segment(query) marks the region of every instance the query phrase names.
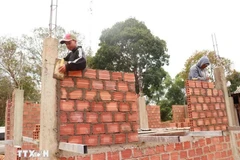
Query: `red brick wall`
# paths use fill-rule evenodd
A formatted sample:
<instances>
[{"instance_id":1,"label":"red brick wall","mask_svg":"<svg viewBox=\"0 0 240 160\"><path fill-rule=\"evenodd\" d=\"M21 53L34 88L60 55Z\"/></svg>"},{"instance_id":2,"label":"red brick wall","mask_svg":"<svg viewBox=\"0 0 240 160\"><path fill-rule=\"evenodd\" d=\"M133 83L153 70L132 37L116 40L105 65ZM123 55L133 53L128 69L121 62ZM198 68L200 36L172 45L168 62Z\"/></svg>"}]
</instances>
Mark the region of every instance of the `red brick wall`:
<instances>
[{"instance_id":1,"label":"red brick wall","mask_svg":"<svg viewBox=\"0 0 240 160\"><path fill-rule=\"evenodd\" d=\"M186 117L185 113L185 109L187 109L187 106L183 105L172 105L172 116L173 114L172 121L175 122L184 122Z\"/></svg>"},{"instance_id":2,"label":"red brick wall","mask_svg":"<svg viewBox=\"0 0 240 160\"><path fill-rule=\"evenodd\" d=\"M59 94L60 92L59 120L59 134L60 141L85 144L89 146L93 146L117 144L121 144L138 141L138 135L137 130L139 125L138 120L137 96L135 92L135 78L133 73L112 72L104 70L98 70L88 69L82 73L83 72L69 72L68 77L65 77L63 81L60 82L60 87Z\"/></svg>"},{"instance_id":3,"label":"red brick wall","mask_svg":"<svg viewBox=\"0 0 240 160\"><path fill-rule=\"evenodd\" d=\"M233 160L233 154L231 148L230 140L229 136L219 136L221 137L204 138L191 142L189 141L177 143L173 143L162 145L155 145L142 147L136 146L129 148L121 147L125 149L120 149L116 151L110 152L112 151L100 153L90 154L81 156L71 157L63 157L59 160L72 160L75 158L81 160L120 160L211 160L215 159L228 160Z\"/></svg>"},{"instance_id":4,"label":"red brick wall","mask_svg":"<svg viewBox=\"0 0 240 160\"><path fill-rule=\"evenodd\" d=\"M6 104L5 115L5 140L9 140L12 134L12 132L11 134L13 128L11 126L11 110L12 104L10 100L7 100Z\"/></svg>"},{"instance_id":5,"label":"red brick wall","mask_svg":"<svg viewBox=\"0 0 240 160\"><path fill-rule=\"evenodd\" d=\"M214 88L214 83L210 82L194 81L190 81L190 80L186 82L187 104L188 102L188 114L189 114L191 130L194 131L201 131L222 130L226 130L226 128L228 124L226 109L224 98L222 90L217 90L219 89Z\"/></svg>"},{"instance_id":6,"label":"red brick wall","mask_svg":"<svg viewBox=\"0 0 240 160\"><path fill-rule=\"evenodd\" d=\"M160 106L154 106L148 105L146 108L148 116L148 120L149 128L160 128L161 124L160 108Z\"/></svg>"},{"instance_id":7,"label":"red brick wall","mask_svg":"<svg viewBox=\"0 0 240 160\"><path fill-rule=\"evenodd\" d=\"M29 137L33 137L33 131L35 128L36 124L40 124L40 104L35 103L31 102L26 102L24 103L23 114L23 136Z\"/></svg>"}]
</instances>

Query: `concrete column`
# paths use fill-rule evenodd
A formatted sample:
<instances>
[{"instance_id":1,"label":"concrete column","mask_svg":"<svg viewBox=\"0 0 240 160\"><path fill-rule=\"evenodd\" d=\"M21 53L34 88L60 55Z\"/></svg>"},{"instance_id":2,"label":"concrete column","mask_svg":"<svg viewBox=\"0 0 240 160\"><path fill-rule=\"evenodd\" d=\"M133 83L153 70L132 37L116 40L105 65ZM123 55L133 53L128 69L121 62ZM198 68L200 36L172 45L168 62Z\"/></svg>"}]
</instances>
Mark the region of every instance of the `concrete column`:
<instances>
[{"instance_id":1,"label":"concrete column","mask_svg":"<svg viewBox=\"0 0 240 160\"><path fill-rule=\"evenodd\" d=\"M227 84L225 76L224 69L223 67L216 67L214 71L215 80L215 84L217 89L221 89L223 91L225 102L227 114L228 120L228 124L229 126L233 126L234 124L234 117L233 119L234 115L231 113L233 113L233 109L231 105L230 104L229 96L228 93Z\"/></svg>"},{"instance_id":2,"label":"concrete column","mask_svg":"<svg viewBox=\"0 0 240 160\"><path fill-rule=\"evenodd\" d=\"M22 144L22 140L23 126L23 114L24 98L24 91L19 89L14 89L14 94L13 92L14 98L14 117L13 136L13 144L19 146L23 145Z\"/></svg>"},{"instance_id":3,"label":"concrete column","mask_svg":"<svg viewBox=\"0 0 240 160\"><path fill-rule=\"evenodd\" d=\"M140 127L140 128L143 132L144 130L147 131L149 130L148 121L148 117L146 107L146 103L145 98L140 96L138 99L139 111Z\"/></svg>"},{"instance_id":4,"label":"concrete column","mask_svg":"<svg viewBox=\"0 0 240 160\"><path fill-rule=\"evenodd\" d=\"M55 61L58 55L58 40L53 38L46 38L44 41L43 47L42 60L42 67L41 88L41 94L40 127L40 149L41 151L45 150L46 151L47 150L49 154L49 159L53 160L57 160L56 153L58 152L57 133L57 118L56 111L57 113L56 96L56 79L53 78L53 74ZM44 160L46 159L42 158L40 159Z\"/></svg>"}]
</instances>

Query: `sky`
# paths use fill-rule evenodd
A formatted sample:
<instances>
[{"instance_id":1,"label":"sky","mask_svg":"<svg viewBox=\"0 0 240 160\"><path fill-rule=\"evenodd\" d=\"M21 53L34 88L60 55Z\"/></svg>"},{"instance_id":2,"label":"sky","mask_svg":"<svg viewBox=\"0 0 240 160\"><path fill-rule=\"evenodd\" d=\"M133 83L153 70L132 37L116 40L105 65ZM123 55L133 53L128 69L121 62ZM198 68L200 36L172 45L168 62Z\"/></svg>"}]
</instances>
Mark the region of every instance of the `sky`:
<instances>
[{"instance_id":1,"label":"sky","mask_svg":"<svg viewBox=\"0 0 240 160\"><path fill-rule=\"evenodd\" d=\"M230 59L233 63L233 68L240 72L240 63L238 63L238 54L240 54L239 42L240 32L240 17L239 0L58 0L57 12L57 25L63 27L67 31L74 30L82 34L85 38L85 45L90 46L95 53L98 48L99 38L103 29L110 28L116 23L125 20L131 17L143 22L151 31L153 35L157 36L161 39L166 41L168 50L170 57L169 66L164 67L167 72L173 77L184 68L184 64L189 57L196 51L207 50L213 50L212 34L216 35L218 49L220 56ZM0 2L0 36L7 36L16 37L25 34L31 34L34 28L49 26L51 0L8 0ZM57 0L53 0L54 5Z\"/></svg>"}]
</instances>

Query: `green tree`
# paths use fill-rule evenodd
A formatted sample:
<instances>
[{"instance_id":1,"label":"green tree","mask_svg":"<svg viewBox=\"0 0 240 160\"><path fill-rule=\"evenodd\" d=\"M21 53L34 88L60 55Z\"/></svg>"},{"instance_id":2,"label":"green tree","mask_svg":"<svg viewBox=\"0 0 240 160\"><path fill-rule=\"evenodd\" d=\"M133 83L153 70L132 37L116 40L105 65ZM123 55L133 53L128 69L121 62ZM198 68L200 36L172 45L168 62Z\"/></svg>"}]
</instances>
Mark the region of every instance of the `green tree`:
<instances>
[{"instance_id":1,"label":"green tree","mask_svg":"<svg viewBox=\"0 0 240 160\"><path fill-rule=\"evenodd\" d=\"M227 81L230 81L231 84L228 88L229 92L233 92L237 90L237 87L240 87L240 72L238 72L235 70L233 70L232 74L231 74L226 77Z\"/></svg>"},{"instance_id":2,"label":"green tree","mask_svg":"<svg viewBox=\"0 0 240 160\"><path fill-rule=\"evenodd\" d=\"M181 105L185 104L185 98L184 85L184 81L178 74L170 83L168 86L167 91L164 98L159 101L158 104L159 106L160 104L161 112L161 117L162 121L172 120L172 114L171 109L172 111L172 105Z\"/></svg>"},{"instance_id":3,"label":"green tree","mask_svg":"<svg viewBox=\"0 0 240 160\"><path fill-rule=\"evenodd\" d=\"M220 57L216 56L215 52L206 50L202 50L204 51L196 51L191 57L187 59L185 63L184 68L180 74L180 75L184 80L188 79L188 75L191 67L192 66L197 63L200 58L204 55L206 55L209 59L211 64L210 67L207 67L208 71L207 69L209 75L212 80L214 79L214 68L218 66L223 66L225 71L226 75L228 75L232 73L231 66L232 62L228 59L223 57Z\"/></svg>"},{"instance_id":4,"label":"green tree","mask_svg":"<svg viewBox=\"0 0 240 160\"><path fill-rule=\"evenodd\" d=\"M132 72L134 73L136 82L136 92L139 93L139 88L142 87L144 94L148 96L148 97L152 97L152 94L156 91L160 91L162 88L162 82L166 76L166 72L161 67L168 64L169 56L167 53L167 49L165 41L153 35L144 23L137 20L133 18L130 18L122 22L118 22L110 28L104 30L100 38L100 47L96 54L90 63L91 68L99 69L103 69L115 71ZM138 83L141 79L142 85ZM154 92L153 87L155 90Z\"/></svg>"}]
</instances>

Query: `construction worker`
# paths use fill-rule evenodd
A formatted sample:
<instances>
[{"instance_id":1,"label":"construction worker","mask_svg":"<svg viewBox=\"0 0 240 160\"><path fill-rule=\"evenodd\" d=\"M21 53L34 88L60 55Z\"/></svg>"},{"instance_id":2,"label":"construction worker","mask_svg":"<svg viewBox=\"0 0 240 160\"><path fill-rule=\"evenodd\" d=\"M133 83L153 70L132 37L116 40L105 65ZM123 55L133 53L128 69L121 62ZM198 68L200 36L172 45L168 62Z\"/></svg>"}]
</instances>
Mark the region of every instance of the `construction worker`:
<instances>
[{"instance_id":1,"label":"construction worker","mask_svg":"<svg viewBox=\"0 0 240 160\"><path fill-rule=\"evenodd\" d=\"M85 53L82 48L82 46L78 46L76 37L72 34L66 34L62 40L60 40L60 44L65 44L68 50L72 51L70 52L69 52L67 56L64 59L67 63L59 68L59 72L64 73L70 71L84 70L86 67L86 60Z\"/></svg>"},{"instance_id":2,"label":"construction worker","mask_svg":"<svg viewBox=\"0 0 240 160\"><path fill-rule=\"evenodd\" d=\"M190 80L195 80L208 81L209 79L209 78L206 73L205 69L208 65L209 67L210 62L207 56L204 56L200 58L198 62L191 67L190 70L188 78Z\"/></svg>"}]
</instances>

